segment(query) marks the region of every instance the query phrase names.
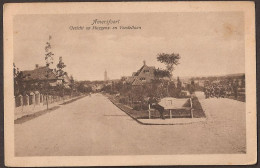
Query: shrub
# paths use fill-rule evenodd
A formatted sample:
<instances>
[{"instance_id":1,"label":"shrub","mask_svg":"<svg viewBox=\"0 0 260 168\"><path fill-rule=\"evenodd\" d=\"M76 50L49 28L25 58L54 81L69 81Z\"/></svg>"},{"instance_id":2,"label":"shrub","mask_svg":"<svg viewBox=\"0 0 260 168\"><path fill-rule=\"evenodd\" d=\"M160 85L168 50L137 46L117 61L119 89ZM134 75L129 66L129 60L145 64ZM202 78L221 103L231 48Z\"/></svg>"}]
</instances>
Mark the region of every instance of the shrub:
<instances>
[{"instance_id":1,"label":"shrub","mask_svg":"<svg viewBox=\"0 0 260 168\"><path fill-rule=\"evenodd\" d=\"M133 108L133 110L140 111L141 110L141 106L139 105L135 105Z\"/></svg>"},{"instance_id":2,"label":"shrub","mask_svg":"<svg viewBox=\"0 0 260 168\"><path fill-rule=\"evenodd\" d=\"M148 110L148 105L147 104L143 104L142 109L144 110Z\"/></svg>"},{"instance_id":3,"label":"shrub","mask_svg":"<svg viewBox=\"0 0 260 168\"><path fill-rule=\"evenodd\" d=\"M137 111L146 110L148 110L148 105L146 104L142 104L142 107L141 104L136 104L138 105L134 105L133 109Z\"/></svg>"},{"instance_id":4,"label":"shrub","mask_svg":"<svg viewBox=\"0 0 260 168\"><path fill-rule=\"evenodd\" d=\"M119 99L119 103L123 104L127 104L127 98L123 97Z\"/></svg>"}]
</instances>

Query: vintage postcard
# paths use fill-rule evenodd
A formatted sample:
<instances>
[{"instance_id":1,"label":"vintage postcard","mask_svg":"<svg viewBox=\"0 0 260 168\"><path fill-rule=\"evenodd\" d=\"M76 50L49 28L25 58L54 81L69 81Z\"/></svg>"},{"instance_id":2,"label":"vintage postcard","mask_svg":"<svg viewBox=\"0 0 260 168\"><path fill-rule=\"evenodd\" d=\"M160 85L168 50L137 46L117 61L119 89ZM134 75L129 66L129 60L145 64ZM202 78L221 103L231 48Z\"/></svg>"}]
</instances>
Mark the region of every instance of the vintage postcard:
<instances>
[{"instance_id":1,"label":"vintage postcard","mask_svg":"<svg viewBox=\"0 0 260 168\"><path fill-rule=\"evenodd\" d=\"M256 92L255 7L253 2L96 2L94 3L13 3L4 4L4 61L5 165L10 166L86 166L161 165L238 165L255 164L257 159L256 108Z\"/></svg>"}]
</instances>

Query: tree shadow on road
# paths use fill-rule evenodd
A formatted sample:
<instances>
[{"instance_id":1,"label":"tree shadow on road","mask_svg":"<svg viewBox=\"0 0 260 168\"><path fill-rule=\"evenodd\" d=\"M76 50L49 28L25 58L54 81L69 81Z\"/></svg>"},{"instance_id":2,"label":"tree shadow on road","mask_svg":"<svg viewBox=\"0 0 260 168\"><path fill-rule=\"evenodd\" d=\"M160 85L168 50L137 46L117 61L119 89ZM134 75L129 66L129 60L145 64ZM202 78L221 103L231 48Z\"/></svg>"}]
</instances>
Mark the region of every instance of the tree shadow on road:
<instances>
[{"instance_id":1,"label":"tree shadow on road","mask_svg":"<svg viewBox=\"0 0 260 168\"><path fill-rule=\"evenodd\" d=\"M59 108L61 106L55 106L51 108L47 110L47 109L41 111L28 115L22 117L15 120L14 123L15 124L21 124L28 121L40 116L55 110Z\"/></svg>"}]
</instances>

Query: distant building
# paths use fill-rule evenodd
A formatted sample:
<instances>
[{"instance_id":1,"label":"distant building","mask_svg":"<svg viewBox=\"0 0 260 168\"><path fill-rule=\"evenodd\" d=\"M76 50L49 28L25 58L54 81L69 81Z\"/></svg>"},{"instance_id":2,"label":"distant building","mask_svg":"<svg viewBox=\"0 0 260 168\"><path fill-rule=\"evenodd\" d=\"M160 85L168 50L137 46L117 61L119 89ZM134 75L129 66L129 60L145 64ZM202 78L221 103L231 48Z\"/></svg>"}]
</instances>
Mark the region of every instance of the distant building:
<instances>
[{"instance_id":1,"label":"distant building","mask_svg":"<svg viewBox=\"0 0 260 168\"><path fill-rule=\"evenodd\" d=\"M153 66L147 66L145 61L143 61L143 65L137 72L133 72L132 76L128 77L126 77L126 81L127 83L131 83L134 86L139 86L145 83L149 83L153 80L155 79L154 70L155 72L155 67Z\"/></svg>"},{"instance_id":2,"label":"distant building","mask_svg":"<svg viewBox=\"0 0 260 168\"><path fill-rule=\"evenodd\" d=\"M105 69L104 76L104 81L107 81L108 80L107 71Z\"/></svg>"},{"instance_id":3,"label":"distant building","mask_svg":"<svg viewBox=\"0 0 260 168\"><path fill-rule=\"evenodd\" d=\"M205 82L205 80L201 79L196 79L198 80L193 80L195 81L193 82L199 86L203 87Z\"/></svg>"}]
</instances>

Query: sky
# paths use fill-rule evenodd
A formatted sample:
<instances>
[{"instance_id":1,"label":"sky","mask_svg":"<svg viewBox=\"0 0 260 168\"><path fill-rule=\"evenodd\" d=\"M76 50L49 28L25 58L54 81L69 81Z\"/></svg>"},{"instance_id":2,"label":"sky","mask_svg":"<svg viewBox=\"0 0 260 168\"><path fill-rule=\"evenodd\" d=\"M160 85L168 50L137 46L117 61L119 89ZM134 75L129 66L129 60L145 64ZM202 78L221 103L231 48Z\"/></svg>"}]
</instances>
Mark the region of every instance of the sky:
<instances>
[{"instance_id":1,"label":"sky","mask_svg":"<svg viewBox=\"0 0 260 168\"><path fill-rule=\"evenodd\" d=\"M173 76L200 76L221 75L245 72L244 25L244 17L242 12L201 12L193 13L186 12L182 13L136 13L114 14L82 14L56 15L17 15L14 19L14 64L21 70L29 70L34 69L35 65L45 66L45 45L49 40L49 34L52 37L50 41L54 55L54 67L58 62L61 55L66 66L66 71L77 80L104 80L104 71L106 70L110 79L118 79L124 76L129 76L140 68L145 60L147 65L162 68L166 67L162 63L158 62L156 58L159 53L177 53L181 56L180 63L173 72ZM117 26L118 30L92 30L92 24L94 19L103 20L120 20L119 23L110 24L109 27ZM132 26L141 27L141 29L119 29L122 26ZM71 30L70 26L84 26L84 30ZM106 24L96 24L95 26L102 27L107 26ZM85 27L91 27L89 31Z\"/></svg>"}]
</instances>

